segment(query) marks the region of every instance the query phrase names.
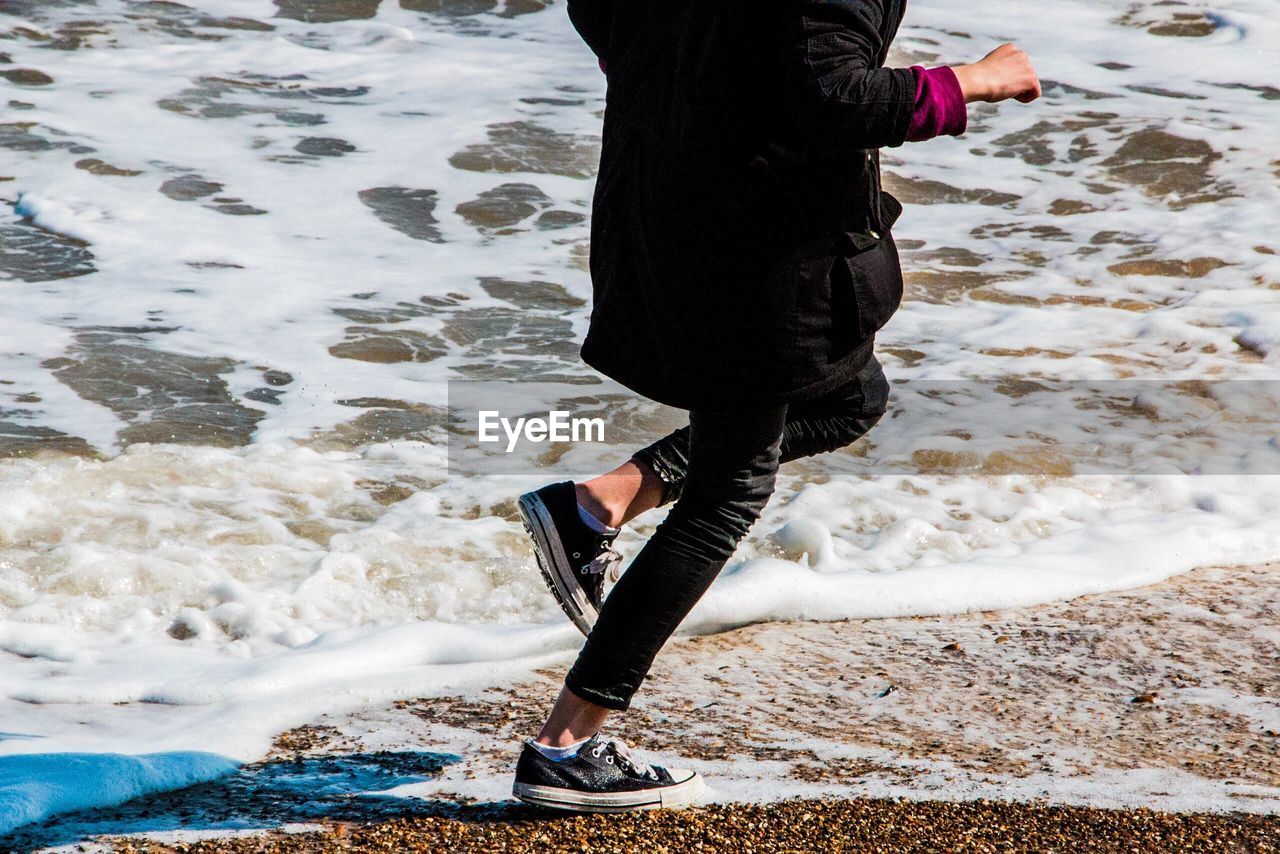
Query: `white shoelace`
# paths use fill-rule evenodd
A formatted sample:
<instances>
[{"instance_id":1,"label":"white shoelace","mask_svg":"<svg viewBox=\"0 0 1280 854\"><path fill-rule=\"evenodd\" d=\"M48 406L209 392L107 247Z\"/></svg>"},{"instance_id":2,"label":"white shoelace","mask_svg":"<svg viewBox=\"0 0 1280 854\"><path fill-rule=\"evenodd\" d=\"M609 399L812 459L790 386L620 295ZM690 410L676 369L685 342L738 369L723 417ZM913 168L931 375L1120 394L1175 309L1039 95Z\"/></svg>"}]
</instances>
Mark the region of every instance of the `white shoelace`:
<instances>
[{"instance_id":1,"label":"white shoelace","mask_svg":"<svg viewBox=\"0 0 1280 854\"><path fill-rule=\"evenodd\" d=\"M624 762L639 775L658 780L657 774L649 764L639 759L625 742L618 738L612 737L600 737L598 746L591 752L598 757L605 749L610 749Z\"/></svg>"},{"instance_id":2,"label":"white shoelace","mask_svg":"<svg viewBox=\"0 0 1280 854\"><path fill-rule=\"evenodd\" d=\"M592 574L608 573L608 577L611 582L617 582L620 577L621 572L620 568L623 556L611 546L607 547L589 563L585 567L586 571Z\"/></svg>"}]
</instances>

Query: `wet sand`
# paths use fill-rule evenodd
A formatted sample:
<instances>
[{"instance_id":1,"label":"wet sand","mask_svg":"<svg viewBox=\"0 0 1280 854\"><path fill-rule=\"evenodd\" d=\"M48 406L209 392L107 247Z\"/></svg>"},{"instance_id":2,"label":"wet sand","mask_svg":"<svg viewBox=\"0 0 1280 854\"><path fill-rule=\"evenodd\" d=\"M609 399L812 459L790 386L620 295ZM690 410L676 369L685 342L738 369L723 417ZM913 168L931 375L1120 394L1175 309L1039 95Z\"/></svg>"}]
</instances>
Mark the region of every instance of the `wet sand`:
<instances>
[{"instance_id":1,"label":"wet sand","mask_svg":"<svg viewBox=\"0 0 1280 854\"><path fill-rule=\"evenodd\" d=\"M1280 805L1280 665L1277 656L1280 565L1200 570L1152 587L1026 609L940 617L759 625L675 643L660 656L644 692L613 730L651 751L692 761L722 798L841 793L940 798L1013 796L1107 805L1194 808L1197 797L1273 811ZM559 670L543 672L546 680L483 696L403 702L393 713L410 713L436 734L449 727L479 735L460 762L445 769L438 789L482 796L488 792L468 782L496 776L504 785L514 743L534 732L558 685Z\"/></svg>"},{"instance_id":2,"label":"wet sand","mask_svg":"<svg viewBox=\"0 0 1280 854\"><path fill-rule=\"evenodd\" d=\"M663 653L641 697L611 731L632 740L655 760L685 764L707 777L713 806L666 817L564 819L525 809L509 801L510 766L521 739L532 733L557 688L560 667L545 669L535 681L477 695L424 698L322 719L279 736L271 756L224 780L75 817L30 830L23 844L36 846L129 836L146 851L193 840L189 831L251 834L175 850L479 850L524 850L582 843L621 851L640 844L685 851L699 840L709 845L750 844L757 850L798 850L807 838L831 838L833 846L881 851L925 846L953 850L1040 850L1088 844L1095 850L1275 850L1280 822L1280 662L1277 658L1280 565L1198 570L1155 586L1020 610L925 618L755 625L715 635L677 640Z\"/></svg>"}]
</instances>

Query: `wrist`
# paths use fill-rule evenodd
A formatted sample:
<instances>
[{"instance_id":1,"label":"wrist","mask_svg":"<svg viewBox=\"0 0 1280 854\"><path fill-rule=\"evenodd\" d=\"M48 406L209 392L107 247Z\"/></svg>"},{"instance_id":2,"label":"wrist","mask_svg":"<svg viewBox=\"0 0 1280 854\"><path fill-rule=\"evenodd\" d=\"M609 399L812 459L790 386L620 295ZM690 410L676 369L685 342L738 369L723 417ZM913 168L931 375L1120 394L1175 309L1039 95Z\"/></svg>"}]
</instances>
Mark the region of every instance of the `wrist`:
<instances>
[{"instance_id":1,"label":"wrist","mask_svg":"<svg viewBox=\"0 0 1280 854\"><path fill-rule=\"evenodd\" d=\"M966 65L952 66L952 70L959 84L966 103L984 100L987 96L986 85L983 79L984 75L975 63Z\"/></svg>"}]
</instances>

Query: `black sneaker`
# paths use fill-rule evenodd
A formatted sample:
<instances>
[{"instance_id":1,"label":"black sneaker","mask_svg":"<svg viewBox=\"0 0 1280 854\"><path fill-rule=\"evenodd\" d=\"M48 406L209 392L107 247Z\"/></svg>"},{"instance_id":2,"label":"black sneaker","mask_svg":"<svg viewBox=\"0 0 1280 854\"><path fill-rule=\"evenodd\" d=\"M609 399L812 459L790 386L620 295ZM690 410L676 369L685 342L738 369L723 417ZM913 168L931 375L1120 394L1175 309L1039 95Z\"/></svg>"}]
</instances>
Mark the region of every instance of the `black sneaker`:
<instances>
[{"instance_id":1,"label":"black sneaker","mask_svg":"<svg viewBox=\"0 0 1280 854\"><path fill-rule=\"evenodd\" d=\"M703 790L702 778L696 772L685 770L670 770L639 761L622 740L596 735L587 741L574 756L558 761L549 760L530 743L526 744L518 760L513 795L521 801L546 807L586 812L617 812L689 805Z\"/></svg>"},{"instance_id":2,"label":"black sneaker","mask_svg":"<svg viewBox=\"0 0 1280 854\"><path fill-rule=\"evenodd\" d=\"M588 526L580 517L573 482L561 482L519 496L518 506L526 528L532 538L536 559L548 586L567 615L585 636L590 633L602 602L606 575L615 581L622 556L611 547L618 533L599 533Z\"/></svg>"}]
</instances>

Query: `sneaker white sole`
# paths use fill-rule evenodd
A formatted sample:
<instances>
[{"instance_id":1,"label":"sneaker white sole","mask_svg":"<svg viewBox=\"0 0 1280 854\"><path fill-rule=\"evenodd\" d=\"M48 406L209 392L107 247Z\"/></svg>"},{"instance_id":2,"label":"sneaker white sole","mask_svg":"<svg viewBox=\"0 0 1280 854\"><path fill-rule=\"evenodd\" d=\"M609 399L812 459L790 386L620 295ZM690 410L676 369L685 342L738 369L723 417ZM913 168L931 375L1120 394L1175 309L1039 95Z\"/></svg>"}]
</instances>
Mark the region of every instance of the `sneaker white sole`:
<instances>
[{"instance_id":1,"label":"sneaker white sole","mask_svg":"<svg viewBox=\"0 0 1280 854\"><path fill-rule=\"evenodd\" d=\"M705 788L701 776L693 772L681 771L672 771L673 778L690 774L688 778L679 783L660 788L625 792L593 793L555 787L516 783L513 787L513 796L526 803L550 808L582 812L603 813L634 811L687 806L693 803Z\"/></svg>"},{"instance_id":2,"label":"sneaker white sole","mask_svg":"<svg viewBox=\"0 0 1280 854\"><path fill-rule=\"evenodd\" d=\"M575 578L572 566L562 547L559 537L555 535L555 525L549 510L537 494L527 494L519 498L518 507L534 546L537 562L546 583L568 617L584 635L589 635L598 613L587 597L582 587Z\"/></svg>"}]
</instances>

